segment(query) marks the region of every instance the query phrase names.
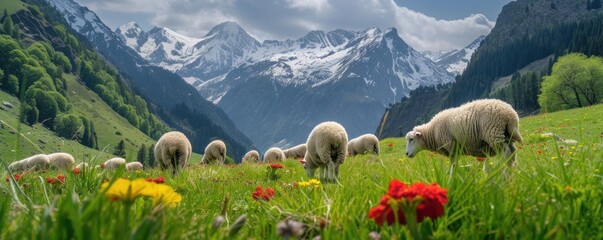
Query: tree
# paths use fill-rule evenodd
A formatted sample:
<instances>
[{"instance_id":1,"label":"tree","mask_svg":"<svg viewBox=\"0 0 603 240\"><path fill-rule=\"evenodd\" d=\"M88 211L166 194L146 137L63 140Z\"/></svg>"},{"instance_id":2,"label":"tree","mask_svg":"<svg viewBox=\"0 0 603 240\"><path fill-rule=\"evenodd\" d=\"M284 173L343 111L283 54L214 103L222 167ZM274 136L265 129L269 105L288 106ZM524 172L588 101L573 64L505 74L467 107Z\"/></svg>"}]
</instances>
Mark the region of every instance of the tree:
<instances>
[{"instance_id":1,"label":"tree","mask_svg":"<svg viewBox=\"0 0 603 240\"><path fill-rule=\"evenodd\" d=\"M156 165L155 157L154 152L155 145L153 144L149 146L148 151L148 166L153 167L157 166Z\"/></svg>"},{"instance_id":2,"label":"tree","mask_svg":"<svg viewBox=\"0 0 603 240\"><path fill-rule=\"evenodd\" d=\"M595 104L599 102L603 99L603 59L595 56L588 58L584 55L579 53L573 53L560 57L553 67L552 72L549 76L545 76L542 83L541 94L538 99L538 101L542 109L549 112L572 108L587 106Z\"/></svg>"},{"instance_id":3,"label":"tree","mask_svg":"<svg viewBox=\"0 0 603 240\"><path fill-rule=\"evenodd\" d=\"M124 158L126 157L125 144L124 139L120 140L116 146L115 146L113 154L120 157Z\"/></svg>"},{"instance_id":4,"label":"tree","mask_svg":"<svg viewBox=\"0 0 603 240\"><path fill-rule=\"evenodd\" d=\"M146 144L142 144L137 154L137 158L136 158L138 162L145 164L143 165L148 165L148 162L147 149L145 145Z\"/></svg>"},{"instance_id":5,"label":"tree","mask_svg":"<svg viewBox=\"0 0 603 240\"><path fill-rule=\"evenodd\" d=\"M60 136L66 139L75 140L80 140L83 136L85 131L85 127L83 122L81 118L74 114L61 114L56 117L54 127L55 132Z\"/></svg>"},{"instance_id":6,"label":"tree","mask_svg":"<svg viewBox=\"0 0 603 240\"><path fill-rule=\"evenodd\" d=\"M8 15L6 15L5 18L3 25L3 31L5 34L10 35L13 33L13 23L11 17Z\"/></svg>"}]
</instances>

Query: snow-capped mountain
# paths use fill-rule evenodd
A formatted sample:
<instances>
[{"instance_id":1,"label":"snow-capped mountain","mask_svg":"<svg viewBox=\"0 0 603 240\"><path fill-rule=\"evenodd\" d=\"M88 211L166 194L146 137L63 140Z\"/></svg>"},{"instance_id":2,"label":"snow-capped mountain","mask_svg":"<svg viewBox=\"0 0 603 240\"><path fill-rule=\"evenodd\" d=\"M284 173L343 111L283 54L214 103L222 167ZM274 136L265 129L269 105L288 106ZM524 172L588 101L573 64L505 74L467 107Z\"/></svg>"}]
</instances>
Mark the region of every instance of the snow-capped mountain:
<instances>
[{"instance_id":1,"label":"snow-capped mountain","mask_svg":"<svg viewBox=\"0 0 603 240\"><path fill-rule=\"evenodd\" d=\"M64 19L67 25L75 32L85 39L109 62L114 65L127 81L161 112L162 119L172 127L185 133L191 141L194 151L201 153L211 138L221 138L229 145L229 154L239 160L252 144L250 140L241 132L222 110L202 97L198 91L176 74L148 62L139 52L145 48L131 48L130 45L146 43L150 39L155 40L156 34L145 33L136 23L130 23L119 30L119 35L109 29L98 17L95 13L71 0L46 0L49 6L55 9ZM169 114L179 106L181 110L184 104L193 114L186 121L180 118L176 118ZM189 39L174 32L166 30L170 35L181 42ZM207 128L192 127L191 122L198 125L212 126L211 129ZM156 43L165 42L165 39L157 39ZM171 49L166 46L164 50L172 53ZM179 50L177 45L173 50ZM151 58L152 54L145 56Z\"/></svg>"},{"instance_id":2,"label":"snow-capped mountain","mask_svg":"<svg viewBox=\"0 0 603 240\"><path fill-rule=\"evenodd\" d=\"M449 72L455 75L459 75L462 74L470 60L472 55L482 42L485 38L485 36L481 35L471 43L467 46L460 50L456 50L447 52L432 60L437 63L437 65L444 68ZM434 54L429 56L435 56Z\"/></svg>"},{"instance_id":3,"label":"snow-capped mountain","mask_svg":"<svg viewBox=\"0 0 603 240\"><path fill-rule=\"evenodd\" d=\"M435 62L437 62L437 60L441 59L442 56L449 54L449 53L459 51L456 49L453 49L449 50L429 51L431 50L423 51L420 52L427 58Z\"/></svg>"}]
</instances>

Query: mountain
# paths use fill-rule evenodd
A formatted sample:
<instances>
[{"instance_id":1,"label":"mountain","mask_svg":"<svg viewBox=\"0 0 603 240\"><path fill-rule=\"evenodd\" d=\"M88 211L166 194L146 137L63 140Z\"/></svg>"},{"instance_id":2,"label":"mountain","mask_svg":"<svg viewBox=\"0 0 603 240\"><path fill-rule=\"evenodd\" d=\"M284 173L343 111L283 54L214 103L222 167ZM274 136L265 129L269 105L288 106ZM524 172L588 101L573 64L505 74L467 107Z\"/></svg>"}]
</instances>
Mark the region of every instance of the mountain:
<instances>
[{"instance_id":1,"label":"mountain","mask_svg":"<svg viewBox=\"0 0 603 240\"><path fill-rule=\"evenodd\" d=\"M589 1L527 0L516 0L505 5L498 17L496 25L476 50L462 75L449 88L433 92L427 91L404 100L387 109L382 118L381 126L375 131L383 133L381 137L401 136L415 125L426 122L441 109L458 106L471 100L490 97L498 97L512 104L518 112L532 113L538 107L534 100L540 86L540 76L548 71L529 72L522 76L520 70L531 65L547 66L549 70L555 58L573 52L579 52L588 55L603 56L603 31L601 31L603 24L603 9L597 5L595 9ZM430 108L407 108L403 106L412 106L418 102L430 106ZM515 76L506 84L502 84L500 80L509 75Z\"/></svg>"},{"instance_id":2,"label":"mountain","mask_svg":"<svg viewBox=\"0 0 603 240\"><path fill-rule=\"evenodd\" d=\"M182 40L164 28L160 31L154 29L146 33L147 37L133 23L120 26L116 31L129 46L151 62L159 66L164 66L180 75L196 86L203 96L223 109L243 132L253 140L260 149L265 149L273 145L284 146L304 142L311 129L318 123L328 120L338 121L345 126L350 136L356 136L371 131L378 122L384 107L406 96L413 90L421 86L440 87L455 81L451 75L405 43L394 28L383 31L373 28L358 32L339 29L330 32L312 31L299 39L282 41L268 40L260 44L235 23L227 22L216 26L205 37L189 42ZM175 49L177 45L181 47L178 53L166 54L165 49Z\"/></svg>"},{"instance_id":3,"label":"mountain","mask_svg":"<svg viewBox=\"0 0 603 240\"><path fill-rule=\"evenodd\" d=\"M461 75L467 66L470 60L472 55L482 42L485 38L485 36L481 35L471 43L467 46L462 49L453 51L447 52L439 56L433 61L439 66L445 69L449 72L455 75Z\"/></svg>"},{"instance_id":4,"label":"mountain","mask_svg":"<svg viewBox=\"0 0 603 240\"><path fill-rule=\"evenodd\" d=\"M47 5L56 10L58 15L62 17L64 22L84 40L88 42L123 74L132 86L152 104L160 117L174 129L184 132L189 138L193 146L193 150L197 152L203 152L205 147L211 140L218 138L225 141L229 149L228 154L239 160L252 144L244 134L237 129L231 119L220 109L210 102L201 97L199 93L179 76L160 67L154 66L144 59L135 51L124 43L117 34L110 30L93 12L71 0L46 0ZM175 118L174 113L181 114L182 111L188 112L187 116ZM40 1L38 5L45 7L44 1L39 0L35 1ZM181 112L174 112L177 108Z\"/></svg>"}]
</instances>

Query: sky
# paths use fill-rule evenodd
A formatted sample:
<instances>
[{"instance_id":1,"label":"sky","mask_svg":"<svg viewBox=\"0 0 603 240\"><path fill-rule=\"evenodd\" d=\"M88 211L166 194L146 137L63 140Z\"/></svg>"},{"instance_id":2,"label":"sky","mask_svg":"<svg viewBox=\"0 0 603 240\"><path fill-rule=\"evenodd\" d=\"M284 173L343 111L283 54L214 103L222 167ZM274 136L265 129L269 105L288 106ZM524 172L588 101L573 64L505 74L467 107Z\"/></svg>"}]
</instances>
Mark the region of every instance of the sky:
<instances>
[{"instance_id":1,"label":"sky","mask_svg":"<svg viewBox=\"0 0 603 240\"><path fill-rule=\"evenodd\" d=\"M401 38L415 49L421 51L429 50L434 51L456 49L462 48L481 35L487 35L494 26L497 17L503 6L512 0L74 0L95 12L106 25L113 29L128 22L136 22L146 31L155 26L169 28L184 35L192 37L203 37L213 26L226 21L235 21L259 41L295 39L302 37L312 30L331 31L337 29L361 31L371 27L377 27L383 30L393 27L397 29Z\"/></svg>"}]
</instances>

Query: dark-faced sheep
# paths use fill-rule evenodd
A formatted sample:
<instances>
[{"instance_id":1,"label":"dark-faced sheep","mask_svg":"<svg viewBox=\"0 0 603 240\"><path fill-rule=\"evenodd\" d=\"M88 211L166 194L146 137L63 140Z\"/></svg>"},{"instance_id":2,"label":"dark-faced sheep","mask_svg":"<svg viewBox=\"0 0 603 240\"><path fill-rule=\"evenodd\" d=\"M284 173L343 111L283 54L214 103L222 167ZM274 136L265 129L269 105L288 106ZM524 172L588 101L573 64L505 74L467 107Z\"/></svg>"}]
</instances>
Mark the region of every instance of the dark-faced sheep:
<instances>
[{"instance_id":1,"label":"dark-faced sheep","mask_svg":"<svg viewBox=\"0 0 603 240\"><path fill-rule=\"evenodd\" d=\"M340 166L345 160L347 152L347 147L348 139L347 134L343 126L335 122L324 122L317 125L310 133L307 142L307 149L305 157L306 162L304 166L309 177L313 177L314 173L317 168L321 168L320 178L322 181L329 182L334 182L338 176Z\"/></svg>"},{"instance_id":2,"label":"dark-faced sheep","mask_svg":"<svg viewBox=\"0 0 603 240\"><path fill-rule=\"evenodd\" d=\"M162 170L165 170L171 167L173 176L178 173L179 169L183 169L186 165L192 153L192 147L190 142L186 136L182 133L177 131L170 131L172 132L165 133L158 141L155 146L154 153L156 162L158 163Z\"/></svg>"},{"instance_id":3,"label":"dark-faced sheep","mask_svg":"<svg viewBox=\"0 0 603 240\"><path fill-rule=\"evenodd\" d=\"M358 154L363 154L370 153L374 154L379 155L380 151L379 142L378 138L372 134L365 134L353 139L348 142L348 156L354 156Z\"/></svg>"},{"instance_id":4,"label":"dark-faced sheep","mask_svg":"<svg viewBox=\"0 0 603 240\"><path fill-rule=\"evenodd\" d=\"M284 153L280 148L276 147L272 147L265 152L263 161L267 163L271 163L282 162L286 159L286 157Z\"/></svg>"},{"instance_id":5,"label":"dark-faced sheep","mask_svg":"<svg viewBox=\"0 0 603 240\"><path fill-rule=\"evenodd\" d=\"M484 99L467 103L459 107L445 110L435 115L430 122L416 127L406 135L407 144L406 149L406 156L413 157L422 150L429 150L450 157L453 169L458 155L469 155L477 157L485 157L497 155L503 152L508 165L512 166L515 160L516 149L513 143L523 141L519 131L519 118L512 106L500 100Z\"/></svg>"},{"instance_id":6,"label":"dark-faced sheep","mask_svg":"<svg viewBox=\"0 0 603 240\"><path fill-rule=\"evenodd\" d=\"M220 140L215 140L211 142L210 142L205 149L205 151L203 157L201 161L202 164L208 164L212 162L217 162L215 163L223 164L226 158L226 150L227 152L226 146L224 142Z\"/></svg>"}]
</instances>

